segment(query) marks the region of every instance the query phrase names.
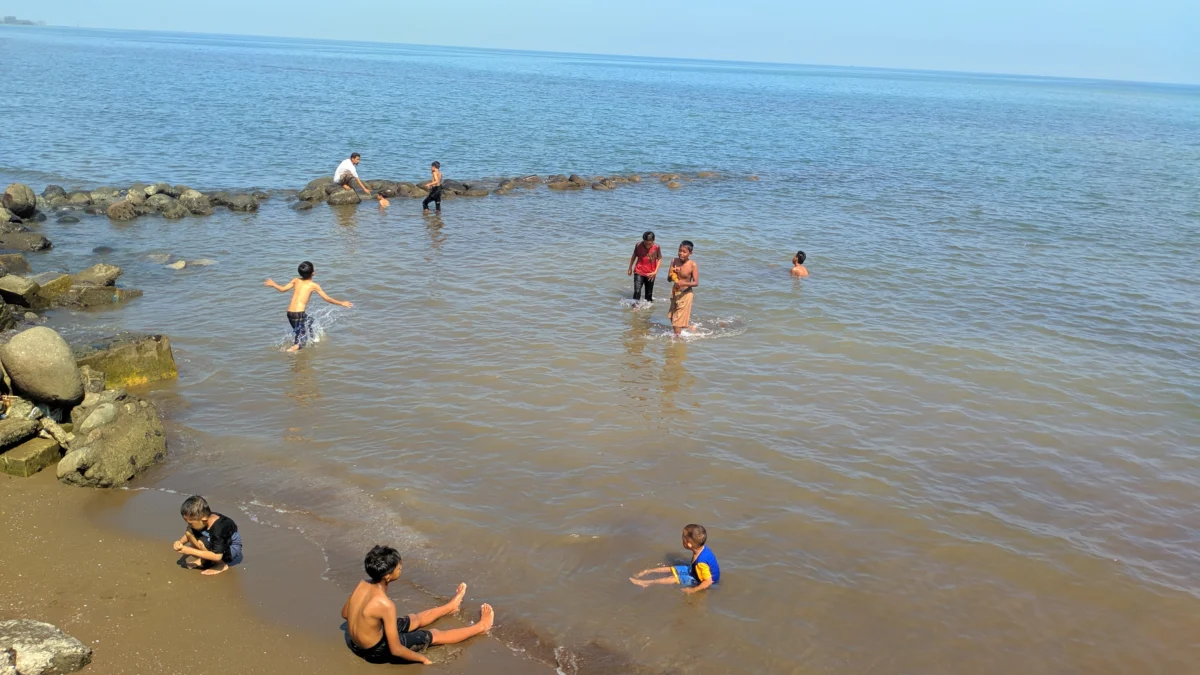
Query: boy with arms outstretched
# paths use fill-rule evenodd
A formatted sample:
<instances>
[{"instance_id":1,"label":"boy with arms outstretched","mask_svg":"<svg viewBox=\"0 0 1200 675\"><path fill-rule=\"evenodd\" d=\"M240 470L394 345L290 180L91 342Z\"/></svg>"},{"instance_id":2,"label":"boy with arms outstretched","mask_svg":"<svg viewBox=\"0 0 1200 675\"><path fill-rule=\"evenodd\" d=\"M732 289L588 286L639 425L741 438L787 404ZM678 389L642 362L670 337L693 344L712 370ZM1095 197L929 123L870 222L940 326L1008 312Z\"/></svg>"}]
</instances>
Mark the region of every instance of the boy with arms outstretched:
<instances>
[{"instance_id":1,"label":"boy with arms outstretched","mask_svg":"<svg viewBox=\"0 0 1200 675\"><path fill-rule=\"evenodd\" d=\"M310 261L304 261L298 267L299 278L295 278L282 287L271 279L267 279L263 284L282 292L294 290L287 313L288 320L294 332L294 345L286 351L290 352L297 351L311 340L312 320L306 313L306 307L310 296L314 291L327 302L349 308L354 306L349 302L336 300L325 294L320 285L313 281L314 267Z\"/></svg>"},{"instance_id":2,"label":"boy with arms outstretched","mask_svg":"<svg viewBox=\"0 0 1200 675\"><path fill-rule=\"evenodd\" d=\"M366 554L364 565L369 579L360 582L343 607L342 616L347 621L348 643L352 652L371 663L385 663L397 658L429 665L432 661L418 653L433 644L455 644L488 631L493 626L494 612L490 605L483 603L479 622L469 627L446 630L421 628L459 609L467 587L460 582L456 593L449 603L420 613L399 617L394 603L387 595L388 584L397 580L401 574L401 556L394 548L377 545Z\"/></svg>"},{"instance_id":3,"label":"boy with arms outstretched","mask_svg":"<svg viewBox=\"0 0 1200 675\"><path fill-rule=\"evenodd\" d=\"M704 590L720 581L721 574L720 567L713 552L706 546L707 534L703 525L689 524L683 530L682 540L684 548L692 552L691 565L667 566L647 569L630 578L631 582L642 587L661 584L680 584L684 593L691 594ZM647 574L668 574L672 575L653 579L643 579Z\"/></svg>"}]
</instances>

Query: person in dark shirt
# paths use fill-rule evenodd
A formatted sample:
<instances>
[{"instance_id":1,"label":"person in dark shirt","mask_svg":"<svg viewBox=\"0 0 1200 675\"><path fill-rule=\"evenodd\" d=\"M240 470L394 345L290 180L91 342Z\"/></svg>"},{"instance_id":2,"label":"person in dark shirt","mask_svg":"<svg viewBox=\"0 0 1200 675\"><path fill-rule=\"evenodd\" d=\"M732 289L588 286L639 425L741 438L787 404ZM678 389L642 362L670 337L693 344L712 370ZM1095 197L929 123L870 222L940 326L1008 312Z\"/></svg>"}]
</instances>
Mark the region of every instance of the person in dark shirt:
<instances>
[{"instance_id":1,"label":"person in dark shirt","mask_svg":"<svg viewBox=\"0 0 1200 675\"><path fill-rule=\"evenodd\" d=\"M206 500L197 494L185 500L181 507L181 514L188 526L182 538L173 543L174 550L187 555L186 565L192 569L201 569L203 575L216 575L228 569L230 565L240 563L242 559L242 540L235 522L226 516L212 512Z\"/></svg>"}]
</instances>

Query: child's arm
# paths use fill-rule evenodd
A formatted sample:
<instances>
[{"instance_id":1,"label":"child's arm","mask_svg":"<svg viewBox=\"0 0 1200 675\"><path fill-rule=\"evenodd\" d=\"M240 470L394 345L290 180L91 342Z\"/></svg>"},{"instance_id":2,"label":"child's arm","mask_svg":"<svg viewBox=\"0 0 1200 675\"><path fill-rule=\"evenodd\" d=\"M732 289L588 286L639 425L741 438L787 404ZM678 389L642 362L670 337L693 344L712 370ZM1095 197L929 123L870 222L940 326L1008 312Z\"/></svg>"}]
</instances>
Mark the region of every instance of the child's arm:
<instances>
[{"instance_id":1,"label":"child's arm","mask_svg":"<svg viewBox=\"0 0 1200 675\"><path fill-rule=\"evenodd\" d=\"M428 665L432 663L428 658L409 649L401 644L397 627L397 613L394 604L389 600L386 604L383 620L386 638L390 652L393 656L407 660Z\"/></svg>"},{"instance_id":2,"label":"child's arm","mask_svg":"<svg viewBox=\"0 0 1200 675\"><path fill-rule=\"evenodd\" d=\"M697 585L692 587L686 587L682 589L685 594L692 594L704 590L710 587L713 582L711 577L710 577L702 581Z\"/></svg>"},{"instance_id":3,"label":"child's arm","mask_svg":"<svg viewBox=\"0 0 1200 675\"><path fill-rule=\"evenodd\" d=\"M264 287L265 286L271 287L281 292L285 292L292 289L295 285L296 279L291 280L287 285L281 286L275 282L271 279L267 279L264 283Z\"/></svg>"},{"instance_id":4,"label":"child's arm","mask_svg":"<svg viewBox=\"0 0 1200 675\"><path fill-rule=\"evenodd\" d=\"M634 252L631 257L628 268L627 274L631 276L633 272L633 268L637 258L637 250L636 246Z\"/></svg>"},{"instance_id":5,"label":"child's arm","mask_svg":"<svg viewBox=\"0 0 1200 675\"><path fill-rule=\"evenodd\" d=\"M322 299L329 303L338 305L349 308L354 306L352 303L345 301L339 301L332 298L325 294L325 293L319 284L314 284L314 289Z\"/></svg>"},{"instance_id":6,"label":"child's arm","mask_svg":"<svg viewBox=\"0 0 1200 675\"><path fill-rule=\"evenodd\" d=\"M655 260L655 266L653 271L651 275L648 275L652 278L656 277L660 268L662 260L661 254L657 254Z\"/></svg>"}]
</instances>

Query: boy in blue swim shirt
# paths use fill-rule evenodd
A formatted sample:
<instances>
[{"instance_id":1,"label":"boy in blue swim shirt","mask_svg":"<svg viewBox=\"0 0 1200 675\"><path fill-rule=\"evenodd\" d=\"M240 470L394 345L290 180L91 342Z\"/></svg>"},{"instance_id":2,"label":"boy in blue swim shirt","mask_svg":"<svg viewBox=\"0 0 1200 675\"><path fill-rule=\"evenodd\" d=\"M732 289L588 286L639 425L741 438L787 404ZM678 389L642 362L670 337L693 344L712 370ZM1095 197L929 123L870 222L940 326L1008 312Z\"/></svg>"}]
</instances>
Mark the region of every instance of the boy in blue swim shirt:
<instances>
[{"instance_id":1,"label":"boy in blue swim shirt","mask_svg":"<svg viewBox=\"0 0 1200 675\"><path fill-rule=\"evenodd\" d=\"M704 590L719 582L721 574L719 565L714 553L706 547L707 535L705 528L697 524L688 524L683 530L682 539L683 547L692 552L692 561L690 565L664 566L645 570L630 578L631 582L642 587L661 584L677 584L683 587L683 592L690 594ZM643 579L647 574L671 574L653 579Z\"/></svg>"}]
</instances>

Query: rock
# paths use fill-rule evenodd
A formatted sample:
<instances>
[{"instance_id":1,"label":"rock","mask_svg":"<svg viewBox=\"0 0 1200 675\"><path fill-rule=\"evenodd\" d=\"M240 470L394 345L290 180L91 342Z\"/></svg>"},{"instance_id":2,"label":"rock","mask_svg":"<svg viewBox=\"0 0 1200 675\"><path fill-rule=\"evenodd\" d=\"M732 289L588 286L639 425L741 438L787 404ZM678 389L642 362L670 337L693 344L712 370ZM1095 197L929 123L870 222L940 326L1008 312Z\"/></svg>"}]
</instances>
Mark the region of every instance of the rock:
<instances>
[{"instance_id":1,"label":"rock","mask_svg":"<svg viewBox=\"0 0 1200 675\"><path fill-rule=\"evenodd\" d=\"M136 182L131 184L126 191L126 196L135 194L139 194L143 197L148 196L147 190L149 186L144 183Z\"/></svg>"},{"instance_id":2,"label":"rock","mask_svg":"<svg viewBox=\"0 0 1200 675\"><path fill-rule=\"evenodd\" d=\"M51 248L52 244L46 237L38 233L32 232L14 232L10 233L0 234L0 250L27 251L39 251Z\"/></svg>"},{"instance_id":3,"label":"rock","mask_svg":"<svg viewBox=\"0 0 1200 675\"><path fill-rule=\"evenodd\" d=\"M43 437L48 436L58 443L62 448L66 449L74 438L74 434L68 431L52 419L44 417L37 421L40 425Z\"/></svg>"},{"instance_id":4,"label":"rock","mask_svg":"<svg viewBox=\"0 0 1200 675\"><path fill-rule=\"evenodd\" d=\"M195 190L187 190L179 194L179 203L191 213L195 215L205 216L212 215L213 211L212 205L208 197Z\"/></svg>"},{"instance_id":5,"label":"rock","mask_svg":"<svg viewBox=\"0 0 1200 675\"><path fill-rule=\"evenodd\" d=\"M75 191L68 194L68 203L75 206L87 206L91 204L91 198L89 192Z\"/></svg>"},{"instance_id":6,"label":"rock","mask_svg":"<svg viewBox=\"0 0 1200 675\"><path fill-rule=\"evenodd\" d=\"M171 196L176 198L180 198L186 193L193 190L191 188L185 185L179 184L172 187Z\"/></svg>"},{"instance_id":7,"label":"rock","mask_svg":"<svg viewBox=\"0 0 1200 675\"><path fill-rule=\"evenodd\" d=\"M75 224L80 222L79 218L69 215L60 216L57 220L57 223L62 224Z\"/></svg>"},{"instance_id":8,"label":"rock","mask_svg":"<svg viewBox=\"0 0 1200 675\"><path fill-rule=\"evenodd\" d=\"M325 185L323 189L327 195L333 194L335 192L345 189L344 186L339 185L334 183L330 183Z\"/></svg>"},{"instance_id":9,"label":"rock","mask_svg":"<svg viewBox=\"0 0 1200 675\"><path fill-rule=\"evenodd\" d=\"M229 192L221 191L213 192L206 195L213 205L228 206L232 197Z\"/></svg>"},{"instance_id":10,"label":"rock","mask_svg":"<svg viewBox=\"0 0 1200 675\"><path fill-rule=\"evenodd\" d=\"M13 660L16 672L20 675L64 675L81 670L91 662L92 650L76 639L66 634L51 624L25 619L0 622L0 651L10 650L15 656Z\"/></svg>"},{"instance_id":11,"label":"rock","mask_svg":"<svg viewBox=\"0 0 1200 675\"><path fill-rule=\"evenodd\" d=\"M147 197L160 194L167 196L172 196L171 193L173 189L171 185L164 182L159 182L144 189L145 193Z\"/></svg>"},{"instance_id":12,"label":"rock","mask_svg":"<svg viewBox=\"0 0 1200 675\"><path fill-rule=\"evenodd\" d=\"M105 388L105 383L106 377L105 373L93 368L89 365L84 364L80 366L80 374L84 383L85 397L87 393L101 393ZM73 354L75 354L75 348L73 348Z\"/></svg>"},{"instance_id":13,"label":"rock","mask_svg":"<svg viewBox=\"0 0 1200 675\"><path fill-rule=\"evenodd\" d=\"M351 205L360 204L361 198L356 191L350 190L338 189L327 197L328 204L332 206Z\"/></svg>"},{"instance_id":14,"label":"rock","mask_svg":"<svg viewBox=\"0 0 1200 675\"><path fill-rule=\"evenodd\" d=\"M230 210L241 212L248 212L257 211L259 207L258 201L254 196L245 194L239 194L229 199L227 205Z\"/></svg>"},{"instance_id":15,"label":"rock","mask_svg":"<svg viewBox=\"0 0 1200 675\"><path fill-rule=\"evenodd\" d=\"M104 373L106 388L136 386L160 380L177 378L178 374L169 338L164 335L145 335L124 333L83 344L75 345L72 349L77 365Z\"/></svg>"},{"instance_id":16,"label":"rock","mask_svg":"<svg viewBox=\"0 0 1200 675\"><path fill-rule=\"evenodd\" d=\"M13 183L8 186L0 200L4 208L21 218L27 218L33 216L36 210L37 202L36 195L31 188L23 184Z\"/></svg>"},{"instance_id":17,"label":"rock","mask_svg":"<svg viewBox=\"0 0 1200 675\"><path fill-rule=\"evenodd\" d=\"M92 487L112 487L124 485L139 473L164 458L167 450L164 432L155 409L149 402L118 389L90 396L90 400L72 410L71 416L75 438L71 449L58 464L57 475L60 481L74 485ZM94 422L92 416L96 414L101 415ZM86 423L87 431L82 430Z\"/></svg>"},{"instance_id":18,"label":"rock","mask_svg":"<svg viewBox=\"0 0 1200 675\"><path fill-rule=\"evenodd\" d=\"M681 187L681 183L677 181L672 180L672 181L667 182L666 187L673 189L677 189Z\"/></svg>"},{"instance_id":19,"label":"rock","mask_svg":"<svg viewBox=\"0 0 1200 675\"><path fill-rule=\"evenodd\" d=\"M677 180L680 176L677 174L661 174L659 177L660 182L666 183Z\"/></svg>"},{"instance_id":20,"label":"rock","mask_svg":"<svg viewBox=\"0 0 1200 675\"><path fill-rule=\"evenodd\" d=\"M334 185L334 180L328 176L322 176L311 181L306 185L305 189L311 190L312 189L323 188L328 185Z\"/></svg>"},{"instance_id":21,"label":"rock","mask_svg":"<svg viewBox=\"0 0 1200 675\"><path fill-rule=\"evenodd\" d=\"M322 185L314 188L307 188L301 191L298 196L302 203L306 202L310 203L324 201L326 198L326 193L325 186Z\"/></svg>"},{"instance_id":22,"label":"rock","mask_svg":"<svg viewBox=\"0 0 1200 675\"><path fill-rule=\"evenodd\" d=\"M587 185L589 181L575 174L571 174L567 179L569 182L576 183L582 185Z\"/></svg>"},{"instance_id":23,"label":"rock","mask_svg":"<svg viewBox=\"0 0 1200 675\"><path fill-rule=\"evenodd\" d=\"M628 181L632 183L640 183L643 179L638 175L634 174L629 176L628 177Z\"/></svg>"},{"instance_id":24,"label":"rock","mask_svg":"<svg viewBox=\"0 0 1200 675\"><path fill-rule=\"evenodd\" d=\"M118 278L123 274L123 270L117 266L104 263L99 263L71 276L75 285L86 286L113 286Z\"/></svg>"},{"instance_id":25,"label":"rock","mask_svg":"<svg viewBox=\"0 0 1200 675\"><path fill-rule=\"evenodd\" d=\"M98 187L90 192L89 196L93 204L106 204L115 202L121 199L121 192L118 188L110 187Z\"/></svg>"},{"instance_id":26,"label":"rock","mask_svg":"<svg viewBox=\"0 0 1200 675\"><path fill-rule=\"evenodd\" d=\"M67 293L60 297L59 302L61 306L84 308L116 304L135 298L142 297L143 291L136 289L117 288L109 286L83 286L75 285Z\"/></svg>"},{"instance_id":27,"label":"rock","mask_svg":"<svg viewBox=\"0 0 1200 675\"><path fill-rule=\"evenodd\" d=\"M9 273L22 274L31 274L31 269L28 263L22 254L17 253L15 254L0 254L0 263Z\"/></svg>"},{"instance_id":28,"label":"rock","mask_svg":"<svg viewBox=\"0 0 1200 675\"><path fill-rule=\"evenodd\" d=\"M60 186L51 184L46 186L42 193L42 196L47 199L54 197L66 197L67 195L66 191Z\"/></svg>"},{"instance_id":29,"label":"rock","mask_svg":"<svg viewBox=\"0 0 1200 675\"><path fill-rule=\"evenodd\" d=\"M30 279L12 274L0 278L0 296L5 302L25 307L32 307L37 303L37 299L40 288L38 284Z\"/></svg>"},{"instance_id":30,"label":"rock","mask_svg":"<svg viewBox=\"0 0 1200 675\"><path fill-rule=\"evenodd\" d=\"M138 205L129 200L118 200L107 207L106 214L110 219L118 221L127 221L132 220L138 217L139 213Z\"/></svg>"},{"instance_id":31,"label":"rock","mask_svg":"<svg viewBox=\"0 0 1200 675\"><path fill-rule=\"evenodd\" d=\"M718 173L711 171L702 171L697 174L697 178L714 178L718 177Z\"/></svg>"},{"instance_id":32,"label":"rock","mask_svg":"<svg viewBox=\"0 0 1200 675\"><path fill-rule=\"evenodd\" d=\"M44 222L48 219L44 212L38 211L30 218L25 220L28 222L30 221L35 222Z\"/></svg>"},{"instance_id":33,"label":"rock","mask_svg":"<svg viewBox=\"0 0 1200 675\"><path fill-rule=\"evenodd\" d=\"M591 185L592 189L605 191L612 190L612 186L600 182L596 182Z\"/></svg>"},{"instance_id":34,"label":"rock","mask_svg":"<svg viewBox=\"0 0 1200 675\"><path fill-rule=\"evenodd\" d=\"M0 331L5 331L14 328L19 322L17 314L12 305L5 304L0 307ZM37 315L34 315L36 320Z\"/></svg>"},{"instance_id":35,"label":"rock","mask_svg":"<svg viewBox=\"0 0 1200 675\"><path fill-rule=\"evenodd\" d=\"M56 440L45 438L35 437L0 455L0 460L3 464L3 471L10 475L21 477L29 477L54 464L60 460L62 455L60 445Z\"/></svg>"},{"instance_id":36,"label":"rock","mask_svg":"<svg viewBox=\"0 0 1200 675\"><path fill-rule=\"evenodd\" d=\"M33 276L31 280L40 286L34 307L40 309L50 307L64 294L71 288L73 281L70 275L59 272L48 272Z\"/></svg>"},{"instance_id":37,"label":"rock","mask_svg":"<svg viewBox=\"0 0 1200 675\"><path fill-rule=\"evenodd\" d=\"M124 201L127 201L135 206L142 206L147 204L148 199L144 192L132 189L128 191Z\"/></svg>"},{"instance_id":38,"label":"rock","mask_svg":"<svg viewBox=\"0 0 1200 675\"><path fill-rule=\"evenodd\" d=\"M83 209L83 212L88 215L96 216L101 215L106 215L106 205L91 205L93 206L88 206Z\"/></svg>"},{"instance_id":39,"label":"rock","mask_svg":"<svg viewBox=\"0 0 1200 675\"><path fill-rule=\"evenodd\" d=\"M552 190L577 190L585 188L584 184L570 181L564 181L557 181L546 185Z\"/></svg>"},{"instance_id":40,"label":"rock","mask_svg":"<svg viewBox=\"0 0 1200 675\"><path fill-rule=\"evenodd\" d=\"M44 403L57 407L69 407L80 402L84 397L83 382L70 347L56 331L45 327L34 327L17 334L6 344L0 347L0 361L12 382L13 388L16 393L37 403Z\"/></svg>"},{"instance_id":41,"label":"rock","mask_svg":"<svg viewBox=\"0 0 1200 675\"><path fill-rule=\"evenodd\" d=\"M489 190L476 187L474 187L458 193L460 195L464 197L485 197L490 194Z\"/></svg>"},{"instance_id":42,"label":"rock","mask_svg":"<svg viewBox=\"0 0 1200 675\"><path fill-rule=\"evenodd\" d=\"M38 420L43 416L42 410L31 402L18 396L12 396L10 399L7 412L8 417L17 419Z\"/></svg>"},{"instance_id":43,"label":"rock","mask_svg":"<svg viewBox=\"0 0 1200 675\"><path fill-rule=\"evenodd\" d=\"M175 262L166 265L167 268L175 270L179 270L184 269L186 265L186 261L182 260L179 260Z\"/></svg>"},{"instance_id":44,"label":"rock","mask_svg":"<svg viewBox=\"0 0 1200 675\"><path fill-rule=\"evenodd\" d=\"M528 175L515 180L518 182L533 185L539 184L543 181L539 176L535 175Z\"/></svg>"},{"instance_id":45,"label":"rock","mask_svg":"<svg viewBox=\"0 0 1200 675\"><path fill-rule=\"evenodd\" d=\"M262 201L266 201L270 199L270 194L266 192L262 191L255 191L251 193L254 198L260 202Z\"/></svg>"},{"instance_id":46,"label":"rock","mask_svg":"<svg viewBox=\"0 0 1200 675\"><path fill-rule=\"evenodd\" d=\"M0 223L20 223L21 219L12 212L5 208L0 207Z\"/></svg>"},{"instance_id":47,"label":"rock","mask_svg":"<svg viewBox=\"0 0 1200 675\"><path fill-rule=\"evenodd\" d=\"M37 421L22 418L8 417L0 421L0 450L14 447L37 435L40 425Z\"/></svg>"},{"instance_id":48,"label":"rock","mask_svg":"<svg viewBox=\"0 0 1200 675\"><path fill-rule=\"evenodd\" d=\"M168 196L162 195L170 200L160 211L162 215L165 219L181 219L189 216L190 210L183 205L177 200Z\"/></svg>"},{"instance_id":49,"label":"rock","mask_svg":"<svg viewBox=\"0 0 1200 675\"><path fill-rule=\"evenodd\" d=\"M301 199L293 203L289 207L290 209L296 211L307 211L312 209L314 205L314 201L309 201Z\"/></svg>"}]
</instances>

